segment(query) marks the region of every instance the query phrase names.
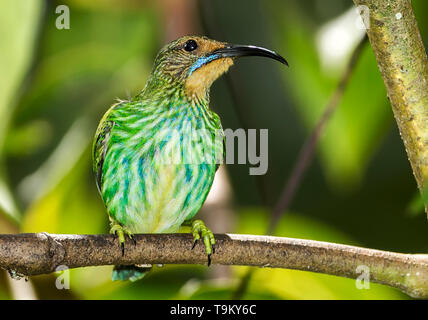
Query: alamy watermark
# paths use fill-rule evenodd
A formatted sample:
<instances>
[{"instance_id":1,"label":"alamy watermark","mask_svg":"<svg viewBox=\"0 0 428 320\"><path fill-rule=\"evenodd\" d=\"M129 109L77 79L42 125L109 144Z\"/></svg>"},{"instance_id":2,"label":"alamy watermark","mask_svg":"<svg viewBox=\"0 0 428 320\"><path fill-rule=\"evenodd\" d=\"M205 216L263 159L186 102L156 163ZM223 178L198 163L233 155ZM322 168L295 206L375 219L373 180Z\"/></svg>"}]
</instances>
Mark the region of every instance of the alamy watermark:
<instances>
[{"instance_id":1,"label":"alamy watermark","mask_svg":"<svg viewBox=\"0 0 428 320\"><path fill-rule=\"evenodd\" d=\"M60 30L66 29L70 29L70 10L68 6L66 5L58 5L55 10L55 13L60 15L56 18L55 24L56 28Z\"/></svg>"},{"instance_id":2,"label":"alamy watermark","mask_svg":"<svg viewBox=\"0 0 428 320\"><path fill-rule=\"evenodd\" d=\"M237 164L246 164L247 160L252 165L258 167L252 167L248 170L250 175L265 175L268 169L268 129L260 129L259 134L259 144L257 142L257 129L248 129L248 136L245 130L240 128L234 131L231 129L224 129L225 143L225 160L226 164L234 164L236 160L235 155L235 137L238 142L237 148L238 152L237 156L238 160ZM259 152L257 152L257 144L259 147Z\"/></svg>"},{"instance_id":3,"label":"alamy watermark","mask_svg":"<svg viewBox=\"0 0 428 320\"><path fill-rule=\"evenodd\" d=\"M370 9L365 5L360 5L355 8L355 9L357 16L355 23L356 27L359 29L366 30L370 29Z\"/></svg>"},{"instance_id":4,"label":"alamy watermark","mask_svg":"<svg viewBox=\"0 0 428 320\"><path fill-rule=\"evenodd\" d=\"M356 269L356 273L360 275L356 278L356 282L355 284L357 289L370 289L370 269L368 266L364 265L359 265Z\"/></svg>"},{"instance_id":5,"label":"alamy watermark","mask_svg":"<svg viewBox=\"0 0 428 320\"><path fill-rule=\"evenodd\" d=\"M183 134L183 129L175 129L165 128L159 130L154 138L153 142L156 146L153 156L153 160L159 165L196 165L209 164L213 165L228 164L250 164L249 175L265 175L268 169L268 129L248 129L247 131L241 128L235 130L229 129L222 130L202 129L186 130L187 134ZM185 122L179 126L184 127L191 128L191 124Z\"/></svg>"},{"instance_id":6,"label":"alamy watermark","mask_svg":"<svg viewBox=\"0 0 428 320\"><path fill-rule=\"evenodd\" d=\"M66 290L70 289L70 272L69 268L65 265L59 265L54 271L60 273L57 278L55 282L55 285L58 290L61 290L66 289Z\"/></svg>"}]
</instances>

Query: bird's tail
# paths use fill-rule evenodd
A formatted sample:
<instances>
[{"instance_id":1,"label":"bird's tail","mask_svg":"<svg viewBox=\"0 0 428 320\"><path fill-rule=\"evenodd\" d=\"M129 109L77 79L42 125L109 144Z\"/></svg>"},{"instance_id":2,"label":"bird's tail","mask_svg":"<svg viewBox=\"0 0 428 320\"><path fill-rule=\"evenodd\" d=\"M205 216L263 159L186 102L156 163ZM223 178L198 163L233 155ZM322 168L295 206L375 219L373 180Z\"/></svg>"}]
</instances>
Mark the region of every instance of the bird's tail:
<instances>
[{"instance_id":1,"label":"bird's tail","mask_svg":"<svg viewBox=\"0 0 428 320\"><path fill-rule=\"evenodd\" d=\"M152 265L119 265L114 267L112 274L112 279L113 281L118 280L123 280L121 281L129 280L133 282L141 279L152 269Z\"/></svg>"}]
</instances>

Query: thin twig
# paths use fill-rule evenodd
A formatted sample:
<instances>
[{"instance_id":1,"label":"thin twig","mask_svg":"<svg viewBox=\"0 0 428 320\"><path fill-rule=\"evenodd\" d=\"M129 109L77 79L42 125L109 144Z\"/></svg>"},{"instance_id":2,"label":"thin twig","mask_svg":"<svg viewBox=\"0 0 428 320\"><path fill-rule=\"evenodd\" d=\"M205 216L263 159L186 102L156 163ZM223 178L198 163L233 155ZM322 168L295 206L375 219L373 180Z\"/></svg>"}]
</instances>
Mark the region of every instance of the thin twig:
<instances>
[{"instance_id":1,"label":"thin twig","mask_svg":"<svg viewBox=\"0 0 428 320\"><path fill-rule=\"evenodd\" d=\"M365 266L371 281L384 284L398 288L414 297L423 298L428 297L428 255L414 254L403 254L310 240L264 236L228 234L216 234L216 253L211 257L214 264L267 267L303 270L351 278L356 278L361 275L360 266ZM203 244L199 243L192 251L193 236L189 234L135 234L136 244L128 242L123 257L116 238L112 235L57 235L45 233L31 233L29 234L0 234L0 267L8 270L11 274L26 275L33 275L51 273L59 266L71 268L106 265L155 264L207 264L207 259Z\"/></svg>"}]
</instances>

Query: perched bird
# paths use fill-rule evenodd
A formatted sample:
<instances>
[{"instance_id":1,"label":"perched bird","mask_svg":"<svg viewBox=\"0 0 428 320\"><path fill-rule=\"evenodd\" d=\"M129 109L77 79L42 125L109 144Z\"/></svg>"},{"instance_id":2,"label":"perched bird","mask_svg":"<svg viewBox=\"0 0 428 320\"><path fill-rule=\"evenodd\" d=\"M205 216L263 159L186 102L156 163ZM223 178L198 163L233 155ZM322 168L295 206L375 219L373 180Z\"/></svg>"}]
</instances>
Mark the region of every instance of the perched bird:
<instances>
[{"instance_id":1,"label":"perched bird","mask_svg":"<svg viewBox=\"0 0 428 320\"><path fill-rule=\"evenodd\" d=\"M96 182L109 216L111 225L110 232L117 236L123 255L126 235L135 242L133 233L176 233L182 225L191 226L195 244L201 237L205 245L209 266L215 243L214 235L201 220L192 220L205 201L212 184L216 171L224 156L223 133L219 116L209 109L209 90L212 83L232 66L236 58L244 56L263 56L277 60L287 65L286 60L276 53L267 49L254 46L233 45L198 36L185 36L166 45L158 54L155 60L153 69L143 90L131 100L117 102L104 115L97 129L93 145L93 169L96 176ZM146 266L116 266L112 275L113 280L136 280L142 278L148 270Z\"/></svg>"}]
</instances>

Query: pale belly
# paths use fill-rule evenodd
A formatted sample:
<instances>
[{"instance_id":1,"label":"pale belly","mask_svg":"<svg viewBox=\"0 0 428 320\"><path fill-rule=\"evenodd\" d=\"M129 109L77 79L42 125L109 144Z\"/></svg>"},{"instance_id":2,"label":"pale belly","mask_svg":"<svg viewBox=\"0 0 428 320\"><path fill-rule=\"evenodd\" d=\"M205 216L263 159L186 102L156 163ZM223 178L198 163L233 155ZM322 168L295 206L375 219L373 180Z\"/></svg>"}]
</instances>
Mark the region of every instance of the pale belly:
<instances>
[{"instance_id":1,"label":"pale belly","mask_svg":"<svg viewBox=\"0 0 428 320\"><path fill-rule=\"evenodd\" d=\"M130 155L125 152L121 152L115 156L110 157L111 164L107 168L103 176L102 195L111 219L119 223L129 231L135 233L161 233L176 232L184 221L192 218L202 206L211 187L216 169L215 163L190 164L166 160L165 154L155 153L150 155Z\"/></svg>"}]
</instances>

